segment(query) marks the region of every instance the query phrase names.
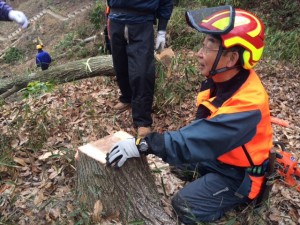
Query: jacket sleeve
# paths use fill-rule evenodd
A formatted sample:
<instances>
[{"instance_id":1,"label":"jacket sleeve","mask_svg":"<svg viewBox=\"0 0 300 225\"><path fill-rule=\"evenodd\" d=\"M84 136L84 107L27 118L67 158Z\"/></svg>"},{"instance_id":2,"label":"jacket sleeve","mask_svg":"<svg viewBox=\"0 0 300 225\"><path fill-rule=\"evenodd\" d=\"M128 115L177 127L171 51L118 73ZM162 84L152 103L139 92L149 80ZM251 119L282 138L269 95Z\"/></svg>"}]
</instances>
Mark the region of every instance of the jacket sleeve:
<instances>
[{"instance_id":1,"label":"jacket sleeve","mask_svg":"<svg viewBox=\"0 0 300 225\"><path fill-rule=\"evenodd\" d=\"M158 20L159 18L158 26L158 30L166 30L168 21L170 19L173 9L173 1L171 0L160 0L159 6L157 14Z\"/></svg>"},{"instance_id":2,"label":"jacket sleeve","mask_svg":"<svg viewBox=\"0 0 300 225\"><path fill-rule=\"evenodd\" d=\"M256 127L261 119L261 114L259 110L250 111L230 114L222 114L210 119L199 119L184 127L177 131L167 132L163 133L164 144L157 144L159 139L149 136L146 140L150 147L150 153L157 155L166 162L172 164L177 164L199 162L209 160L216 160L221 155L229 151L250 141L256 135Z\"/></svg>"},{"instance_id":3,"label":"jacket sleeve","mask_svg":"<svg viewBox=\"0 0 300 225\"><path fill-rule=\"evenodd\" d=\"M0 1L0 20L3 21L10 21L10 18L9 20L8 15L9 11L13 10L12 9L12 7L11 7L4 2L2 1Z\"/></svg>"}]
</instances>

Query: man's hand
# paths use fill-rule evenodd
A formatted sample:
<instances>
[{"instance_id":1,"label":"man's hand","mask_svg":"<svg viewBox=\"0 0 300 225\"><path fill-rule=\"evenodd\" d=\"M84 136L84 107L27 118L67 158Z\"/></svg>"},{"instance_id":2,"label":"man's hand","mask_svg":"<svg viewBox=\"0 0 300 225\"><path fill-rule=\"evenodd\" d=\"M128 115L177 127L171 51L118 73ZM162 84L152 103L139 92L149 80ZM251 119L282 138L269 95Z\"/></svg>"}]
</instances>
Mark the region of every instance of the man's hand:
<instances>
[{"instance_id":1,"label":"man's hand","mask_svg":"<svg viewBox=\"0 0 300 225\"><path fill-rule=\"evenodd\" d=\"M159 32L158 30L156 41L155 50L158 51L162 51L164 49L166 41L166 31L160 30Z\"/></svg>"},{"instance_id":2,"label":"man's hand","mask_svg":"<svg viewBox=\"0 0 300 225\"><path fill-rule=\"evenodd\" d=\"M8 15L9 19L18 23L23 29L28 27L29 22L28 22L27 18L23 12L14 10L10 10Z\"/></svg>"},{"instance_id":3,"label":"man's hand","mask_svg":"<svg viewBox=\"0 0 300 225\"><path fill-rule=\"evenodd\" d=\"M136 157L140 157L140 154L135 142L136 140L135 138L131 138L119 142L115 145L112 148L106 157L107 165L109 166L113 164L116 166L114 167L121 167L125 162L128 158Z\"/></svg>"}]
</instances>

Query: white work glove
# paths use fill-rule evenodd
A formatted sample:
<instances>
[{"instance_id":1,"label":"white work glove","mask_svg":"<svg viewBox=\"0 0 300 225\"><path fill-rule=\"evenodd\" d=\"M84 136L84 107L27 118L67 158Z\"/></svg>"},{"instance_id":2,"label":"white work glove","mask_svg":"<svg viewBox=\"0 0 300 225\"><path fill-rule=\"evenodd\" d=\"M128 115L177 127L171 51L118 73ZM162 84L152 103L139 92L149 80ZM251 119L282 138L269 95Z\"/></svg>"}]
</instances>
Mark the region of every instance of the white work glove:
<instances>
[{"instance_id":1,"label":"white work glove","mask_svg":"<svg viewBox=\"0 0 300 225\"><path fill-rule=\"evenodd\" d=\"M158 30L156 41L155 50L158 51L162 51L164 49L166 42L166 31L160 30L159 32Z\"/></svg>"},{"instance_id":2,"label":"white work glove","mask_svg":"<svg viewBox=\"0 0 300 225\"><path fill-rule=\"evenodd\" d=\"M23 12L14 10L10 10L12 11L9 11L8 15L9 19L16 22L23 28L27 28L29 23L28 22L27 18Z\"/></svg>"},{"instance_id":3,"label":"white work glove","mask_svg":"<svg viewBox=\"0 0 300 225\"><path fill-rule=\"evenodd\" d=\"M115 167L121 167L125 162L128 158L139 157L140 157L140 154L138 149L135 143L136 139L134 138L130 138L119 142L115 145L112 148L106 157L107 165L109 166L113 164L115 164Z\"/></svg>"}]
</instances>

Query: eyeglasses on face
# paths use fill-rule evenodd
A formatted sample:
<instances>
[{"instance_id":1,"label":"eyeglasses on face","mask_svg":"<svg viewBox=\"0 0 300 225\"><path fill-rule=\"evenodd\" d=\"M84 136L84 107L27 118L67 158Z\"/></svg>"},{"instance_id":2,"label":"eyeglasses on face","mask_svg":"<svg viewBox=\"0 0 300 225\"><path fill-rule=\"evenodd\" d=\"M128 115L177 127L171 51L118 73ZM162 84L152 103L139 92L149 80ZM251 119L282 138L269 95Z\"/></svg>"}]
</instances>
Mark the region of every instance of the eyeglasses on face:
<instances>
[{"instance_id":1,"label":"eyeglasses on face","mask_svg":"<svg viewBox=\"0 0 300 225\"><path fill-rule=\"evenodd\" d=\"M206 53L214 51L219 51L219 49L214 49L210 48L203 44L200 46L200 52L201 50L204 54L208 54Z\"/></svg>"}]
</instances>

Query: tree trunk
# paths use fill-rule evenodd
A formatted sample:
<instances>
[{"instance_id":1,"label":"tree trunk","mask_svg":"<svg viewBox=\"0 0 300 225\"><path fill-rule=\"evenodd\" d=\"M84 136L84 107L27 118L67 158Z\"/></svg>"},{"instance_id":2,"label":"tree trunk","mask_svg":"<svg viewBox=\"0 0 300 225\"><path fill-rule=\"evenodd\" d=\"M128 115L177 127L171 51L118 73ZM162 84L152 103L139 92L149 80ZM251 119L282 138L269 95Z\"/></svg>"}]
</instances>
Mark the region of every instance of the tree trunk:
<instances>
[{"instance_id":1,"label":"tree trunk","mask_svg":"<svg viewBox=\"0 0 300 225\"><path fill-rule=\"evenodd\" d=\"M147 162L146 157L142 158L134 158L130 159L119 169L107 167L90 157L80 151L76 166L77 170L77 192L78 198L90 211L94 211L94 217L99 218L100 213L102 216L102 220L118 220L123 224L138 224L161 225L163 224L168 225L176 224L175 219L172 219L164 210L161 204L158 192L154 180Z\"/></svg>"},{"instance_id":2,"label":"tree trunk","mask_svg":"<svg viewBox=\"0 0 300 225\"><path fill-rule=\"evenodd\" d=\"M5 98L25 87L26 87L29 82L36 81L44 82L49 81L53 81L57 84L98 76L110 76L114 75L114 72L111 55L104 55L102 56L92 57L88 59L84 59L70 62L65 64L54 67L50 66L48 70L42 71L21 77L21 76L13 80L2 80L0 84L0 97Z\"/></svg>"}]
</instances>

